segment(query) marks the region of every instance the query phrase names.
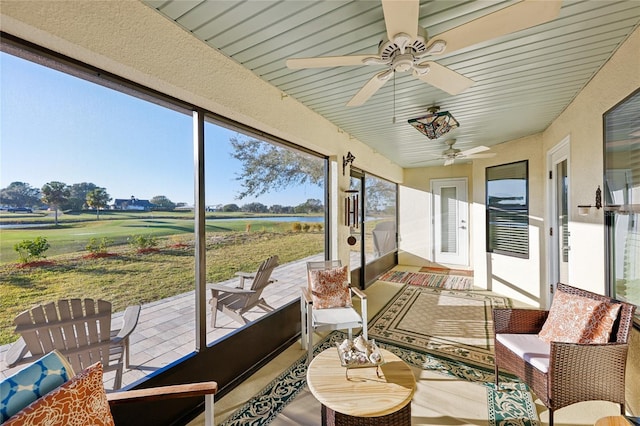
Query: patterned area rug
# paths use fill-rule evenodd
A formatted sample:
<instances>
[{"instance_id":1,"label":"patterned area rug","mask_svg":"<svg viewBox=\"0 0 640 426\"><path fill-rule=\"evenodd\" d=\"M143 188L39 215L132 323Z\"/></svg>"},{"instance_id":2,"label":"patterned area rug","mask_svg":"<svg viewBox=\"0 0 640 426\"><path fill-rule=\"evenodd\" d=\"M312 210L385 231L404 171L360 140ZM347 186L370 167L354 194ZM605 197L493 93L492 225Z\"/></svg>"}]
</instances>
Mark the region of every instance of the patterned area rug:
<instances>
[{"instance_id":1,"label":"patterned area rug","mask_svg":"<svg viewBox=\"0 0 640 426\"><path fill-rule=\"evenodd\" d=\"M456 275L467 276L472 277L474 273L472 270L468 270L454 269L439 267L421 267L419 272L428 273L440 274L449 275Z\"/></svg>"},{"instance_id":2,"label":"patterned area rug","mask_svg":"<svg viewBox=\"0 0 640 426\"><path fill-rule=\"evenodd\" d=\"M506 298L487 295L480 292L447 290L424 287L406 286L399 293L395 300L391 302L369 323L368 332L370 338L411 349L490 368L493 368L493 340L492 307L511 307L510 301Z\"/></svg>"},{"instance_id":3,"label":"patterned area rug","mask_svg":"<svg viewBox=\"0 0 640 426\"><path fill-rule=\"evenodd\" d=\"M467 290L472 288L473 284L473 276L454 275L439 273L410 272L406 271L396 271L392 270L382 275L378 280L407 284L417 286L461 290Z\"/></svg>"},{"instance_id":4,"label":"patterned area rug","mask_svg":"<svg viewBox=\"0 0 640 426\"><path fill-rule=\"evenodd\" d=\"M436 384L445 380L454 380L477 387L480 392L486 392L486 399L480 403L486 403L487 413L486 422L478 418L479 424L486 424L490 426L503 425L538 426L539 422L534 403L526 385L511 377L501 376L501 386L499 390L494 389L492 370L470 366L456 361L444 359L420 352L387 344L379 343L381 347L394 353L415 369L444 378L433 380ZM306 386L306 354L270 383L254 397L248 401L220 425L227 426L254 425L256 426L268 425L278 417L283 410L289 410L288 405L295 405L297 396L301 399L300 404L304 404L310 394ZM314 348L315 354L334 346L336 342L341 342L346 336L344 332L336 331L330 334ZM305 406L299 408L307 412L313 408L317 415L312 415L308 423L295 423L314 425L320 422L319 402L316 407ZM292 424L289 417L283 424Z\"/></svg>"}]
</instances>

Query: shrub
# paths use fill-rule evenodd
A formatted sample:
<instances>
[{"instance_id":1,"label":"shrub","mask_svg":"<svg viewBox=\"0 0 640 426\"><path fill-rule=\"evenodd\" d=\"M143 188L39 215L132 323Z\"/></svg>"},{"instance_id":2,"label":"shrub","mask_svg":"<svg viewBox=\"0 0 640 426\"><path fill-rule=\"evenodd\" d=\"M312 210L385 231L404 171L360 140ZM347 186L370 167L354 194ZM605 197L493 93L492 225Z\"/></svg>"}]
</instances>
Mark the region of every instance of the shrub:
<instances>
[{"instance_id":1,"label":"shrub","mask_svg":"<svg viewBox=\"0 0 640 426\"><path fill-rule=\"evenodd\" d=\"M302 226L300 222L293 222L292 225L292 230L295 232L300 232L302 230Z\"/></svg>"},{"instance_id":2,"label":"shrub","mask_svg":"<svg viewBox=\"0 0 640 426\"><path fill-rule=\"evenodd\" d=\"M141 251L152 249L157 246L157 237L150 235L134 235L128 238L129 244L138 250Z\"/></svg>"},{"instance_id":3,"label":"shrub","mask_svg":"<svg viewBox=\"0 0 640 426\"><path fill-rule=\"evenodd\" d=\"M24 240L14 245L14 250L18 253L19 257L19 261L22 263L27 263L34 259L45 258L44 252L49 249L50 246L46 238L42 237L37 237L33 240Z\"/></svg>"},{"instance_id":4,"label":"shrub","mask_svg":"<svg viewBox=\"0 0 640 426\"><path fill-rule=\"evenodd\" d=\"M302 230L305 232L308 232L310 230L311 226L310 224L305 222L302 226Z\"/></svg>"},{"instance_id":5,"label":"shrub","mask_svg":"<svg viewBox=\"0 0 640 426\"><path fill-rule=\"evenodd\" d=\"M95 238L90 238L89 242L85 248L93 254L99 254L107 252L107 247L114 241L108 238L104 237L99 241Z\"/></svg>"}]
</instances>

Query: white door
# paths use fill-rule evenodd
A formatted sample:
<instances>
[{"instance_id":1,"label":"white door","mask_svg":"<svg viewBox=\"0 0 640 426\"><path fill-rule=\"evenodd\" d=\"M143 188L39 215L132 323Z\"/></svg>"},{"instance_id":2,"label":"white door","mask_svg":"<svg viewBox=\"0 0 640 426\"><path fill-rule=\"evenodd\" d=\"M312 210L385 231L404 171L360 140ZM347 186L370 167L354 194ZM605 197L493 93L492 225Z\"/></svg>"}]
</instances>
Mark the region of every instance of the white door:
<instances>
[{"instance_id":1,"label":"white door","mask_svg":"<svg viewBox=\"0 0 640 426\"><path fill-rule=\"evenodd\" d=\"M569 278L570 237L569 226L569 143L566 139L549 153L549 163L550 227L549 231L550 242L549 246L551 251L549 270L549 292L553 292L555 285L559 282L570 283Z\"/></svg>"},{"instance_id":2,"label":"white door","mask_svg":"<svg viewBox=\"0 0 640 426\"><path fill-rule=\"evenodd\" d=\"M469 257L468 253L469 237L467 191L467 179L432 180L431 185L433 197L433 234L434 260L438 263L467 266Z\"/></svg>"}]
</instances>

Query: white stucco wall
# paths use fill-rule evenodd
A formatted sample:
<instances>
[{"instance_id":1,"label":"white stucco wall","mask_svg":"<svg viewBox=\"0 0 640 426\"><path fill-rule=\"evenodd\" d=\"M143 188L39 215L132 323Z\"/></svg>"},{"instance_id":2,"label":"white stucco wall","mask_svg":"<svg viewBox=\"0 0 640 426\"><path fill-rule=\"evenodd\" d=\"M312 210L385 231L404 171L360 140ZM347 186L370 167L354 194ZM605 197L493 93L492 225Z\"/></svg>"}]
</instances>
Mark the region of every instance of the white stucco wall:
<instances>
[{"instance_id":1,"label":"white stucco wall","mask_svg":"<svg viewBox=\"0 0 640 426\"><path fill-rule=\"evenodd\" d=\"M582 288L599 293L605 293L605 246L604 215L603 211L592 208L587 216L579 216L577 206L578 204L595 205L595 193L598 186L603 187L603 114L640 87L640 27L630 37L579 94L569 106L543 133L543 149L545 153L556 145L566 137L570 137L570 182L569 190L571 197L569 232L570 230L569 275L570 283Z\"/></svg>"},{"instance_id":2,"label":"white stucco wall","mask_svg":"<svg viewBox=\"0 0 640 426\"><path fill-rule=\"evenodd\" d=\"M473 194L473 231L474 285L489 289L533 305L539 304L542 296L541 284L545 273L545 262L541 261L545 257L544 236L544 168L542 152L542 135L536 135L492 146L492 150L496 155L492 158L475 160L473 164L473 179L475 183ZM528 159L529 177L529 258L521 258L486 252L486 213L485 202L486 198L485 175L487 167L515 162Z\"/></svg>"},{"instance_id":3,"label":"white stucco wall","mask_svg":"<svg viewBox=\"0 0 640 426\"><path fill-rule=\"evenodd\" d=\"M471 177L471 164L455 164L450 166L405 169L403 183L399 188L399 251L398 255L399 263L404 265L423 266L429 265L434 261L433 254L433 239L431 222L432 214L432 205L431 182L435 179L443 179L464 178L468 179L468 190L467 199L471 199L473 184Z\"/></svg>"}]
</instances>

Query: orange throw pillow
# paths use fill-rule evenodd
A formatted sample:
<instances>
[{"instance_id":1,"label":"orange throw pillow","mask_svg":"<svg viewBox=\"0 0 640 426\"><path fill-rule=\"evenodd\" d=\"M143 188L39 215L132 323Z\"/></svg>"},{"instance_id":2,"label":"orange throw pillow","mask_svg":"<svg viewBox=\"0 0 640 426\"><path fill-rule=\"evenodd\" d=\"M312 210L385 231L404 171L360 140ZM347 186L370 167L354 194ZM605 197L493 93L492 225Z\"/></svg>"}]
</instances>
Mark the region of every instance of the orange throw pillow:
<instances>
[{"instance_id":1,"label":"orange throw pillow","mask_svg":"<svg viewBox=\"0 0 640 426\"><path fill-rule=\"evenodd\" d=\"M84 370L80 373L34 402L7 420L2 426L33 425L64 426L115 426L110 410L103 384L103 371L101 363L96 363Z\"/></svg>"},{"instance_id":2,"label":"orange throw pillow","mask_svg":"<svg viewBox=\"0 0 640 426\"><path fill-rule=\"evenodd\" d=\"M347 271L347 266L325 270L314 270L310 271L312 300L314 309L320 309L342 307L352 307Z\"/></svg>"},{"instance_id":3,"label":"orange throw pillow","mask_svg":"<svg viewBox=\"0 0 640 426\"><path fill-rule=\"evenodd\" d=\"M558 291L554 297L548 317L538 335L540 339L546 342L558 342L588 344L593 343L605 343L609 342L611 331L620 309L620 304L594 300L589 298Z\"/></svg>"}]
</instances>

